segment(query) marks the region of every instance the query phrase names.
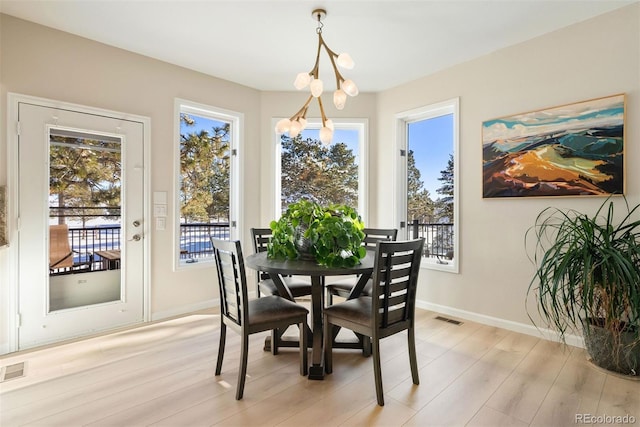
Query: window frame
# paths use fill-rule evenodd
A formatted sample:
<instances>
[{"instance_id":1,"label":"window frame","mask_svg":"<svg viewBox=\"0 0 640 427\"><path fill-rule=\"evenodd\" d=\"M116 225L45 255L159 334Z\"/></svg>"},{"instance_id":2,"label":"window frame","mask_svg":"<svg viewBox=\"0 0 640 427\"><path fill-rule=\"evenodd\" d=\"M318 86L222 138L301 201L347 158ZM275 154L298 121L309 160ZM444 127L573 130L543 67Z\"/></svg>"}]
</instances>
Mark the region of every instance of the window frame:
<instances>
[{"instance_id":1,"label":"window frame","mask_svg":"<svg viewBox=\"0 0 640 427\"><path fill-rule=\"evenodd\" d=\"M332 118L335 129L342 129L357 130L359 134L358 141L358 204L357 211L364 223L367 224L368 220L369 200L369 183L368 124L368 119L358 118ZM281 198L281 135L275 132L273 132L273 157L274 173L272 179L272 187L274 190L272 201L273 205L272 211L274 220L280 218ZM309 118L306 129L320 129L321 125L321 118ZM275 128L276 123L283 117L272 118L272 128Z\"/></svg>"},{"instance_id":2,"label":"window frame","mask_svg":"<svg viewBox=\"0 0 640 427\"><path fill-rule=\"evenodd\" d=\"M230 158L229 211L229 231L231 240L242 240L242 225L240 219L242 193L242 184L240 175L243 140L244 114L239 112L178 98L175 98L174 105L174 184L173 189L174 221L172 221L173 235L173 241L172 248L174 271L189 269L207 268L212 266L214 261L213 254L209 257L201 258L196 263L188 263L180 259L180 186L181 176L180 153L180 130L181 126L180 113L194 114L199 116L230 123Z\"/></svg>"},{"instance_id":3,"label":"window frame","mask_svg":"<svg viewBox=\"0 0 640 427\"><path fill-rule=\"evenodd\" d=\"M449 114L453 114L453 133L452 131L454 174L454 191L453 200L454 204L453 223L454 237L453 235L454 255L451 264L440 264L435 260L423 257L420 268L425 268L459 274L460 256L460 230L459 213L460 209L459 200L460 189L459 146L459 97L397 113L395 117L398 173L397 178L397 215L399 227L398 239L404 239L408 237L409 227L407 216L407 178L408 140L408 124Z\"/></svg>"}]
</instances>

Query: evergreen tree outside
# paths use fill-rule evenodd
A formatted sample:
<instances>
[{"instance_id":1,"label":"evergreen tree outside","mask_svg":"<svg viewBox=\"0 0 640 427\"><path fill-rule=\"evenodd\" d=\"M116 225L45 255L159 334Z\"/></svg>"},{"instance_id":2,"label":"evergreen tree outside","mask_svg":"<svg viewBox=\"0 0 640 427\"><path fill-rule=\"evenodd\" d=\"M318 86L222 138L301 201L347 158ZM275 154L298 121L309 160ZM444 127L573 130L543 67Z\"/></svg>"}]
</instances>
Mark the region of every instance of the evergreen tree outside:
<instances>
[{"instance_id":1,"label":"evergreen tree outside","mask_svg":"<svg viewBox=\"0 0 640 427\"><path fill-rule=\"evenodd\" d=\"M408 221L412 222L417 219L421 223L431 223L434 219L434 204L430 197L429 191L424 188L424 184L422 180L420 171L416 166L414 154L413 150L409 150L407 161L407 174L408 178L407 189L407 207Z\"/></svg>"},{"instance_id":2,"label":"evergreen tree outside","mask_svg":"<svg viewBox=\"0 0 640 427\"><path fill-rule=\"evenodd\" d=\"M304 199L311 200L323 205L338 203L354 207L358 207L358 165L352 149L342 142L335 142L326 147L317 139L299 135L294 138L283 135L281 139L281 201L283 210L291 203Z\"/></svg>"},{"instance_id":3,"label":"evergreen tree outside","mask_svg":"<svg viewBox=\"0 0 640 427\"><path fill-rule=\"evenodd\" d=\"M181 175L180 190L180 205L181 221L185 223L205 223L225 221L229 221L230 161L230 123L215 121L210 131L206 129L195 129L198 122L202 118L181 113L180 158Z\"/></svg>"},{"instance_id":4,"label":"evergreen tree outside","mask_svg":"<svg viewBox=\"0 0 640 427\"><path fill-rule=\"evenodd\" d=\"M443 183L436 191L439 194L443 196L437 199L437 207L438 217L445 222L452 223L453 221L454 197L454 168L453 155L450 153L446 168L440 172L442 176L437 179Z\"/></svg>"},{"instance_id":5,"label":"evergreen tree outside","mask_svg":"<svg viewBox=\"0 0 640 427\"><path fill-rule=\"evenodd\" d=\"M63 224L70 220L81 220L83 228L91 218L102 217L113 221L113 215L119 216L121 183L121 155L119 143L98 140L94 139L59 136L52 136L50 140L49 196L52 216L57 218L58 224Z\"/></svg>"}]
</instances>

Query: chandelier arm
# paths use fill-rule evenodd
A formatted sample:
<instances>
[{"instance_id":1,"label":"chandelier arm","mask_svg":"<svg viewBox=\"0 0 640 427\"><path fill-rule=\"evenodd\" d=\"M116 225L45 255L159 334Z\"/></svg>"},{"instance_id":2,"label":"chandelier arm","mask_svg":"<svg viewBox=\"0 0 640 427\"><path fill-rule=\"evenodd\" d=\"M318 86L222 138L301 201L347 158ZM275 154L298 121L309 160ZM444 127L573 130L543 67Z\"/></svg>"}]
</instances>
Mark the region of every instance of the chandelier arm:
<instances>
[{"instance_id":1,"label":"chandelier arm","mask_svg":"<svg viewBox=\"0 0 640 427\"><path fill-rule=\"evenodd\" d=\"M290 120L299 119L297 118L303 117L304 119L309 104L313 98L313 97L314 96L310 95L309 96L304 104L295 114L291 116Z\"/></svg>"},{"instance_id":2,"label":"chandelier arm","mask_svg":"<svg viewBox=\"0 0 640 427\"><path fill-rule=\"evenodd\" d=\"M327 118L324 110L322 102L321 97L319 97L317 98L318 102L320 111L321 112L322 126L325 127L326 125Z\"/></svg>"},{"instance_id":3,"label":"chandelier arm","mask_svg":"<svg viewBox=\"0 0 640 427\"><path fill-rule=\"evenodd\" d=\"M335 59L339 56L335 52L330 49L324 40L321 34L319 34L319 50L321 45L324 47L330 60L335 74L336 80L336 89L341 89L341 83L345 80L339 71ZM316 67L318 66L318 62L316 62ZM318 54L319 56L319 51Z\"/></svg>"}]
</instances>

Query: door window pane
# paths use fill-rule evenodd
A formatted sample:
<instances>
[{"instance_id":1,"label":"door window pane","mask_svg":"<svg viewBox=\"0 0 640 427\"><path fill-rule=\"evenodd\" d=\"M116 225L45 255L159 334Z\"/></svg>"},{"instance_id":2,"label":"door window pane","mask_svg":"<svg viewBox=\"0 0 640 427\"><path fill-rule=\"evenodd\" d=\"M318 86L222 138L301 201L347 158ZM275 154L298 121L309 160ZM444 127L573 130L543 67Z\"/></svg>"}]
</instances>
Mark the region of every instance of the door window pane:
<instances>
[{"instance_id":1,"label":"door window pane","mask_svg":"<svg viewBox=\"0 0 640 427\"><path fill-rule=\"evenodd\" d=\"M50 129L49 155L49 311L54 311L119 300L121 296L120 252L122 155L120 138L63 129Z\"/></svg>"}]
</instances>

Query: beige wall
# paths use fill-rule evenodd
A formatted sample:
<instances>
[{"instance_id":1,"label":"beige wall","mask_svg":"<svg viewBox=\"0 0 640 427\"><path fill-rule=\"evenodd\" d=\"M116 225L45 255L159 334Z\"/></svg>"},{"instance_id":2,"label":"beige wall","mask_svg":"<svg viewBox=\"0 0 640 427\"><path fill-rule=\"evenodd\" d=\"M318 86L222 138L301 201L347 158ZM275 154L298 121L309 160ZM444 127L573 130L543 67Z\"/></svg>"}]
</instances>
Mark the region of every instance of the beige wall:
<instances>
[{"instance_id":1,"label":"beige wall","mask_svg":"<svg viewBox=\"0 0 640 427\"><path fill-rule=\"evenodd\" d=\"M603 16L494 53L379 94L360 94L341 112L328 110L329 117L368 118L370 137L370 226L392 226L396 219L386 196L396 194L393 162L395 158L394 116L400 112L460 96L460 275L422 269L418 298L424 306L440 307L443 311L516 328L531 324L524 310L525 291L533 270L524 253L523 235L539 211L549 205L589 210L603 199L481 199L481 124L483 120L623 92L627 94L627 192L633 203L640 199L640 132L637 120L640 110L640 7L636 4ZM1 129L6 129L6 92L14 92L151 117L151 191L172 191L173 104L176 97L244 113L243 213L240 222L245 227L270 221L273 212L272 167L273 133L272 118L287 116L298 109L304 97L298 92L262 92L3 15L0 15L0 95ZM152 316L169 315L211 303L216 297L210 268L173 273L171 259L171 230L151 233ZM0 250L0 297L7 298L6 251ZM0 133L0 184L6 183L6 133ZM0 330L0 349L6 339Z\"/></svg>"},{"instance_id":2,"label":"beige wall","mask_svg":"<svg viewBox=\"0 0 640 427\"><path fill-rule=\"evenodd\" d=\"M422 269L418 299L431 305L448 307L450 312L477 318L463 311L527 325L531 324L525 312L525 293L533 270L524 251L524 233L533 224L536 214L549 205L591 211L602 202L602 198L483 199L481 189L481 124L485 120L512 114L621 93L627 93L626 135L627 195L632 202L640 202L640 129L638 119L640 111L640 8L636 4L608 14L496 52L379 94L378 103L378 141L394 141L393 118L396 113L460 96L460 275ZM394 177L383 165L383 160L394 156L394 144L380 142L379 147L379 194L394 192ZM382 220L393 214L380 199L377 210Z\"/></svg>"}]
</instances>

